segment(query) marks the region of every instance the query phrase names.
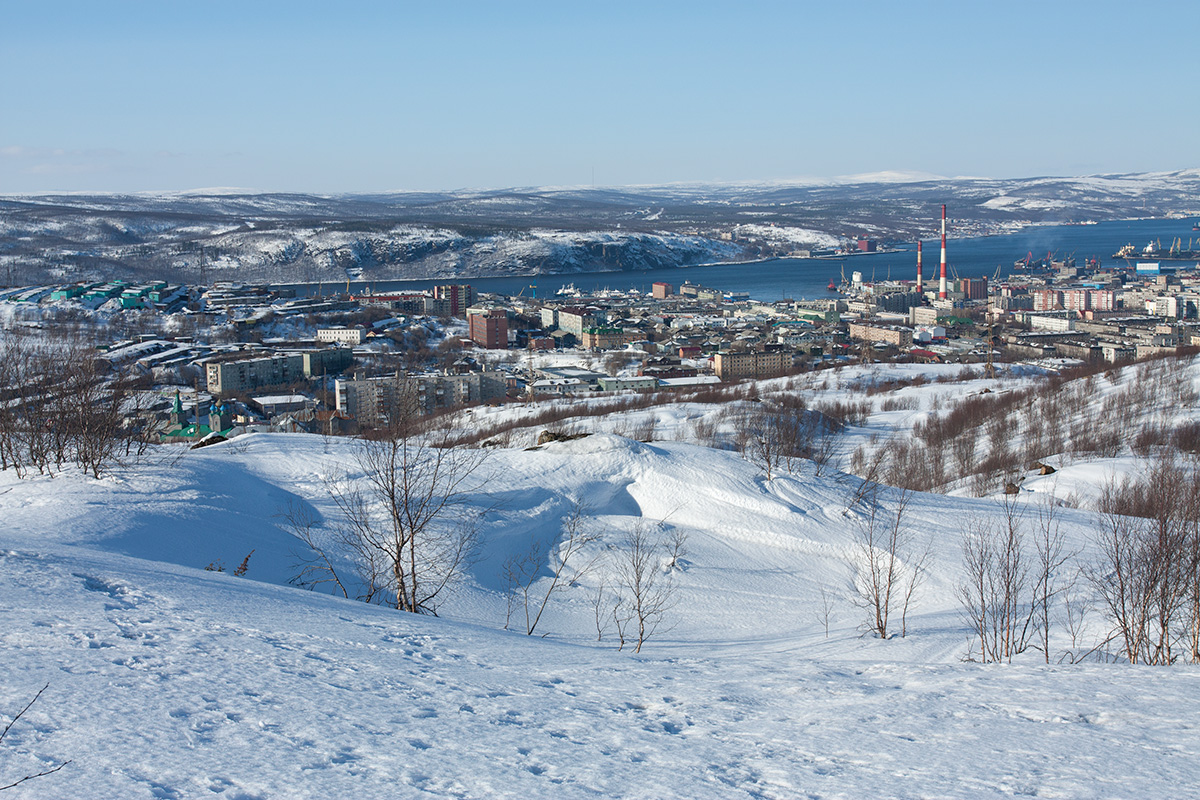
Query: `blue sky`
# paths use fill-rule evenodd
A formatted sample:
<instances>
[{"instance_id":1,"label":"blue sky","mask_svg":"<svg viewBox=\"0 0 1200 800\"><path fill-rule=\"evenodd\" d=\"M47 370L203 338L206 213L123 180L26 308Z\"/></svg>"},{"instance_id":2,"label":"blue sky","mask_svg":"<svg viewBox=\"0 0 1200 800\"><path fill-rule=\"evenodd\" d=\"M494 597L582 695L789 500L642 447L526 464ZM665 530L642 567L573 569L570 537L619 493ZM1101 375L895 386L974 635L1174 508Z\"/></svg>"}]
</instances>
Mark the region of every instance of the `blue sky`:
<instances>
[{"instance_id":1,"label":"blue sky","mask_svg":"<svg viewBox=\"0 0 1200 800\"><path fill-rule=\"evenodd\" d=\"M421 2L75 2L6 2L0 37L0 193L47 191L149 191L225 186L267 191L347 192L524 186L782 180L895 170L999 177L1163 170L1200 166L1200 110L1193 7L1180 3L760 2Z\"/></svg>"}]
</instances>

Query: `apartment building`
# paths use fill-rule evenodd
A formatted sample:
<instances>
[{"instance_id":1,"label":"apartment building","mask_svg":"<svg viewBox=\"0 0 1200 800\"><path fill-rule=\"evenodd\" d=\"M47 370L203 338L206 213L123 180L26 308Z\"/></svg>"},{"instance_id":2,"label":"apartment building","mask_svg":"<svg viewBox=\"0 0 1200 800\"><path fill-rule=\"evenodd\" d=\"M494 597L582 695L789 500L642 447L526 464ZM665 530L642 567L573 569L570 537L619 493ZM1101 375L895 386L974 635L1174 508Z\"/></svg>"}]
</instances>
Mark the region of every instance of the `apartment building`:
<instances>
[{"instance_id":1,"label":"apartment building","mask_svg":"<svg viewBox=\"0 0 1200 800\"><path fill-rule=\"evenodd\" d=\"M338 379L335 383L336 409L355 418L361 426L383 427L407 414L431 414L438 410L501 399L505 396L506 385L505 376L499 372L478 372L459 375L423 374L413 375L398 374L356 379Z\"/></svg>"},{"instance_id":2,"label":"apartment building","mask_svg":"<svg viewBox=\"0 0 1200 800\"><path fill-rule=\"evenodd\" d=\"M721 380L756 377L766 377L783 373L791 364L791 353L782 350L738 352L722 351L714 355L714 371Z\"/></svg>"},{"instance_id":3,"label":"apartment building","mask_svg":"<svg viewBox=\"0 0 1200 800\"><path fill-rule=\"evenodd\" d=\"M861 341L889 344L898 347L906 347L913 345L913 329L896 326L882 326L850 322L849 327L849 338Z\"/></svg>"},{"instance_id":4,"label":"apartment building","mask_svg":"<svg viewBox=\"0 0 1200 800\"><path fill-rule=\"evenodd\" d=\"M205 374L208 391L218 396L244 392L267 386L282 386L308 378L340 372L350 365L353 359L351 351L346 348L328 348L330 349L262 354L249 357L235 357L205 362Z\"/></svg>"},{"instance_id":5,"label":"apartment building","mask_svg":"<svg viewBox=\"0 0 1200 800\"><path fill-rule=\"evenodd\" d=\"M471 309L467 312L468 326L468 335L471 341L487 349L508 349L508 337L507 310L498 308L489 309Z\"/></svg>"}]
</instances>

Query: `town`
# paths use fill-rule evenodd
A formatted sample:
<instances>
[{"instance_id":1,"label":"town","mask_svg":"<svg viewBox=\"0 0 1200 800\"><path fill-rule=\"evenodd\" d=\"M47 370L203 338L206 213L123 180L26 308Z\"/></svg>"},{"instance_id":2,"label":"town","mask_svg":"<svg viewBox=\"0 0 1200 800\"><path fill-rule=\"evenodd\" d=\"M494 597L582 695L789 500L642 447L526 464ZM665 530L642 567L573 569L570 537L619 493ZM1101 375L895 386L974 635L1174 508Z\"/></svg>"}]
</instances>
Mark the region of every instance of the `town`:
<instances>
[{"instance_id":1,"label":"town","mask_svg":"<svg viewBox=\"0 0 1200 800\"><path fill-rule=\"evenodd\" d=\"M947 278L944 232L941 271L937 279L926 277L919 246L912 280L865 281L857 270L832 297L761 302L734 288L655 282L650 293L603 291L590 295L567 289L550 298L479 293L470 284L445 284L426 291L298 296L294 289L223 282L208 286L114 281L9 288L0 292L13 332L73 338L75 345L91 349L101 371L135 382L144 401L124 404L123 428L148 442L214 442L250 431L304 431L335 435L388 427L405 414L427 414L474 405L617 393L677 391L867 362L923 362L979 364L992 375L998 362L1128 362L1200 344L1200 278L1195 267L1126 258L1102 267L1097 259L1018 261L1009 277Z\"/></svg>"}]
</instances>

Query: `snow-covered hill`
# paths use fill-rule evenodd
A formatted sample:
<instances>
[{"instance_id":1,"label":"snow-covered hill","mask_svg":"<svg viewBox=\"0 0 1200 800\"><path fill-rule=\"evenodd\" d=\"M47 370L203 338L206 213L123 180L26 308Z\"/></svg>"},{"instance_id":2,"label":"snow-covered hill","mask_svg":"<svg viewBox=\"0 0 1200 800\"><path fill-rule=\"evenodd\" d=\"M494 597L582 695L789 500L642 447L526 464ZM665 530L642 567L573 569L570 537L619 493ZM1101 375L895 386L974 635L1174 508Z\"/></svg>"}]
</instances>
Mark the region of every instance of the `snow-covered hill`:
<instances>
[{"instance_id":1,"label":"snow-covered hill","mask_svg":"<svg viewBox=\"0 0 1200 800\"><path fill-rule=\"evenodd\" d=\"M1200 169L1165 173L1017 179L950 178L890 173L810 182L657 186L598 189L550 187L478 191L327 196L237 193L229 190L145 195L55 195L0 198L0 266L19 283L140 275L153 278L297 282L467 277L654 269L751 258L836 245L854 236L906 240L928 232L939 202L952 205L956 235L985 235L1039 223L1200 214Z\"/></svg>"},{"instance_id":2,"label":"snow-covered hill","mask_svg":"<svg viewBox=\"0 0 1200 800\"><path fill-rule=\"evenodd\" d=\"M356 469L353 440L261 433L191 452L168 449L98 480L74 474L20 481L6 473L0 480L0 708L12 715L45 683L51 686L0 746L0 779L11 779L71 759L61 772L21 785L14 796L183 798L216 794L232 797L810 797L1183 796L1197 780L1195 669L1147 669L1114 664L1041 665L1036 654L1004 667L962 663L968 637L952 589L960 578L959 538L966 519L998 515L996 500L916 495L907 518L918 540L931 546L929 575L908 618L908 637L883 640L861 635L862 612L849 601L857 511L847 512L855 481L839 473L817 476L810 465L769 481L738 455L677 441L648 442L602 433L532 449L498 449L486 464L490 481L473 502L485 510L481 558L435 620L287 587L294 540L277 514L291 503L310 508L328 524L337 517L325 480ZM504 630L503 561L555 536L577 501L600 532L598 553L620 552L622 532L641 521L686 532L686 553L673 572L678 588L668 625L639 655L614 650L611 631L597 643L590 595L604 572L596 571L551 600L542 638ZM1065 507L1060 512L1070 547L1087 548L1090 514ZM231 569L253 549L246 578L201 569L218 561Z\"/></svg>"}]
</instances>

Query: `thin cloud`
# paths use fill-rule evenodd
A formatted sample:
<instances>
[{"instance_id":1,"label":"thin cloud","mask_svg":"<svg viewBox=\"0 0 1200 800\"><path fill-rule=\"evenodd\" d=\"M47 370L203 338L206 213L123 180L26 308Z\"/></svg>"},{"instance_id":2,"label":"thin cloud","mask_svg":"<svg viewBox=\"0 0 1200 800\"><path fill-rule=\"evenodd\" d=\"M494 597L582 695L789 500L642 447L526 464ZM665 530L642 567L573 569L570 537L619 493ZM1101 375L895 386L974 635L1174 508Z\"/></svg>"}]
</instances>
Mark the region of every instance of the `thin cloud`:
<instances>
[{"instance_id":1,"label":"thin cloud","mask_svg":"<svg viewBox=\"0 0 1200 800\"><path fill-rule=\"evenodd\" d=\"M73 159L86 158L112 158L125 156L125 152L114 148L94 148L70 150L61 148L31 147L20 145L6 145L0 147L0 156L9 158L48 159L69 158Z\"/></svg>"}]
</instances>

